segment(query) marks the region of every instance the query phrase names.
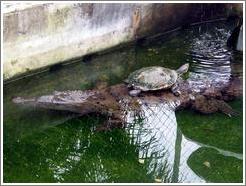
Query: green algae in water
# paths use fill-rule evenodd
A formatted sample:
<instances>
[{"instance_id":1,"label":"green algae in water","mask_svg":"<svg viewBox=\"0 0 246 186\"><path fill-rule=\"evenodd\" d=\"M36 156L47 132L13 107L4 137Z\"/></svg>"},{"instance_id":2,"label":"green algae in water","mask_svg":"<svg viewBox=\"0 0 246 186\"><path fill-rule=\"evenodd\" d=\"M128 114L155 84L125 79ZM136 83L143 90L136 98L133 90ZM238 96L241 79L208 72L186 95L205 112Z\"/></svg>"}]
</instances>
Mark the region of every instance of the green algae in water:
<instances>
[{"instance_id":1,"label":"green algae in water","mask_svg":"<svg viewBox=\"0 0 246 186\"><path fill-rule=\"evenodd\" d=\"M4 159L4 182L92 182L154 182L154 176L147 172L146 165L138 162L138 152L137 147L129 143L130 139L124 130L116 129L106 132L98 132L94 129L101 124L104 120L103 118L89 116L70 120L61 125L40 132L36 132L30 135L25 136L11 145L5 146L4 151L5 154ZM165 176L165 170L161 170L162 176Z\"/></svg>"},{"instance_id":2,"label":"green algae in water","mask_svg":"<svg viewBox=\"0 0 246 186\"><path fill-rule=\"evenodd\" d=\"M232 108L236 110L240 113L239 116L229 117L227 115L220 113L216 113L208 115L200 114L194 111L186 110L178 111L176 115L178 125L181 129L183 134L190 139L197 142L209 145L214 146L221 149L231 151L237 153L243 153L243 99L241 98L229 103L232 107Z\"/></svg>"},{"instance_id":3,"label":"green algae in water","mask_svg":"<svg viewBox=\"0 0 246 186\"><path fill-rule=\"evenodd\" d=\"M156 177L147 170L147 164L156 157L151 158L143 164L138 162L138 147L129 142L133 140L128 136L126 131L116 129L108 132L94 132L95 126L102 122L104 118L90 117L86 116L78 119L66 120L76 116L65 113L40 110L20 109L11 102L12 97L17 96L32 97L51 93L55 90L60 91L65 90L86 89L93 88L103 80L109 85L120 83L134 70L147 66L159 65L174 69L187 62L192 62L191 56L187 55L192 38L202 33L191 32L193 33L180 32L173 38L154 41L148 45L125 48L93 58L87 63L80 61L51 73L45 73L18 81L4 86L4 171L4 182L154 182ZM204 115L185 110L177 113L177 119L184 135L193 140L235 152L242 153L243 144L242 137L242 111L240 117L231 119L222 114ZM163 167L158 175L158 179L164 176L163 182L170 182L169 171ZM230 103L239 112L242 104L242 100ZM190 72L194 71L191 64ZM223 170L224 164L221 164Z\"/></svg>"},{"instance_id":4,"label":"green algae in water","mask_svg":"<svg viewBox=\"0 0 246 186\"><path fill-rule=\"evenodd\" d=\"M115 131L105 134L101 133L93 134L93 139L88 142L92 146L83 157L76 165L71 165L73 170L64 172L62 176L59 176L59 171L63 172L64 169L58 169L57 166L66 165L65 170L71 164L65 161L76 140L74 136L79 135L89 138L92 131L86 127L86 132L83 131L79 133L72 125L78 125L82 128L88 125L88 121L82 117L82 121L74 120L73 119L61 125L57 126L61 121L74 116L67 113L55 112L47 111L40 109L35 110L19 108L11 102L12 96L27 96L29 97L49 94L55 90L80 89L82 90L95 87L102 79L106 80L109 85L119 83L125 78L134 70L148 65L175 66L179 67L181 62L178 59L178 55L170 60L166 60L176 52L175 46L165 47L148 58L146 58L146 52L150 46L145 47L137 47L129 49L122 49L113 53L107 54L91 60L90 63L77 63L57 70L51 73L40 74L31 78L26 78L12 83L5 86L4 91L4 131L8 131L4 133L4 182L155 182L155 175L148 173L147 168L148 161L144 164L138 163L138 152L137 147L129 144L123 143L121 139L127 136L125 131ZM165 165L160 171L158 177L163 181L170 182L169 173L165 173ZM98 158L94 151L98 151L104 155ZM112 141L108 137L113 137L115 146L111 146ZM103 167L99 168L95 165L101 162ZM98 123L92 117L91 123ZM132 140L128 137L126 141L130 142ZM179 55L184 59L184 53ZM87 148L85 143L83 148ZM176 45L181 44L178 41ZM58 148L63 150L57 151ZM169 52L168 56L165 52ZM115 155L119 155L118 159Z\"/></svg>"},{"instance_id":5,"label":"green algae in water","mask_svg":"<svg viewBox=\"0 0 246 186\"><path fill-rule=\"evenodd\" d=\"M192 153L188 160L188 164L191 169L197 174L202 177L209 182L220 183L242 183L243 181L243 161L236 158L222 155L218 153L218 151L211 148L201 147L196 151Z\"/></svg>"}]
</instances>

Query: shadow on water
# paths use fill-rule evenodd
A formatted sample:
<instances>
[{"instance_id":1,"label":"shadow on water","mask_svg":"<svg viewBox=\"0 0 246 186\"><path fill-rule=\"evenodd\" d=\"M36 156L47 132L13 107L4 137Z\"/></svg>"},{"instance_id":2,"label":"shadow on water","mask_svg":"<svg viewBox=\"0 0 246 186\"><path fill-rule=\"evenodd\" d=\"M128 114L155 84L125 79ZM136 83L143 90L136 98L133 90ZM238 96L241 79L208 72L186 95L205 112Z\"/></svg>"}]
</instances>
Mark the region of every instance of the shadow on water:
<instances>
[{"instance_id":1,"label":"shadow on water","mask_svg":"<svg viewBox=\"0 0 246 186\"><path fill-rule=\"evenodd\" d=\"M4 182L242 182L242 149L243 145L242 124L242 98L230 103L232 107L241 113L238 118L228 118L223 114L202 115L188 110L174 112L175 103L153 103L143 104L138 112L128 109L126 115L127 127L123 130L115 129L111 131L103 132L96 131L96 127L104 122L104 118L94 115L80 117L72 113L23 108L16 107L11 101L14 96L32 97L50 93L54 91L71 90L79 89L83 90L96 87L103 87L121 82L132 71L145 66L159 65L175 69L184 63L189 62L191 67L188 79L195 87L204 86L204 79L211 83L222 86L228 82L232 76L242 77L242 54L233 52L226 48L226 39L232 30L226 24L222 23L211 24L211 23L185 30L163 37L159 37L154 40L146 40L140 45L126 47L98 56L90 56L76 63L51 69L52 73L47 72L6 84L4 88L3 112L4 116ZM236 174L227 174L232 171Z\"/></svg>"}]
</instances>

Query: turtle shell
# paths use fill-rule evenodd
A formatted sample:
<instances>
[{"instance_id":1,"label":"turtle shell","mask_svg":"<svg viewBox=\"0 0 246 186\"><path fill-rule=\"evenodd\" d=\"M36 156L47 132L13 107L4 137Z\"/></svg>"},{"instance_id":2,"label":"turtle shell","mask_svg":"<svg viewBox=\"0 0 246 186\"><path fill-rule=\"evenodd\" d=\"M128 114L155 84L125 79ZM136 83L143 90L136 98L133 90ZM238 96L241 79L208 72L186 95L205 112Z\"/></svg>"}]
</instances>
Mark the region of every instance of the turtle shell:
<instances>
[{"instance_id":1,"label":"turtle shell","mask_svg":"<svg viewBox=\"0 0 246 186\"><path fill-rule=\"evenodd\" d=\"M153 67L148 67L142 68L136 71L135 71L129 75L127 80L125 81L131 86L136 89L139 89L143 91L156 90L163 89L167 89L169 88L176 83L178 76L177 72L174 70L157 66L151 66Z\"/></svg>"}]
</instances>

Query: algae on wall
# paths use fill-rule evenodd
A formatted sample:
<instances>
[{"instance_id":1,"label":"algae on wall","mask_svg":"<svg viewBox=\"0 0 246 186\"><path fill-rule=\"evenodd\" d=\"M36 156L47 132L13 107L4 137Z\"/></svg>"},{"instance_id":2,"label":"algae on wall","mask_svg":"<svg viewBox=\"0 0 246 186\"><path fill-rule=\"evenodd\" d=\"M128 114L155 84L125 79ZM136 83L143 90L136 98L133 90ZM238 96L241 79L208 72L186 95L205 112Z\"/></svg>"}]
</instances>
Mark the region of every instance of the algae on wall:
<instances>
[{"instance_id":1,"label":"algae on wall","mask_svg":"<svg viewBox=\"0 0 246 186\"><path fill-rule=\"evenodd\" d=\"M5 80L38 70L59 63L81 57L88 54L98 52L135 39L151 35L156 33L170 30L188 23L209 19L213 19L228 16L228 12L240 12L240 4L169 4L161 3L157 4L147 3L122 3L109 3L111 4L97 3L40 3L23 6L24 2L15 4L7 3L9 7L4 6L3 27L3 66L4 80Z\"/></svg>"}]
</instances>

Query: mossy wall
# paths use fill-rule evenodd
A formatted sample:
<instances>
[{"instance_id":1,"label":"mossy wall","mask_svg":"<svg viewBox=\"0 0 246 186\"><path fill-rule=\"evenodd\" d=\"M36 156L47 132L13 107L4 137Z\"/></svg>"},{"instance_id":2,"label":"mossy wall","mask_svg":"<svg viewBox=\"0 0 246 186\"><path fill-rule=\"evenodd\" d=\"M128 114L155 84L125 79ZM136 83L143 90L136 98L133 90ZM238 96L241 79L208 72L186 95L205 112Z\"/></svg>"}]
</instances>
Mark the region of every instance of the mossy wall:
<instances>
[{"instance_id":1,"label":"mossy wall","mask_svg":"<svg viewBox=\"0 0 246 186\"><path fill-rule=\"evenodd\" d=\"M3 66L4 80L17 77L52 65L77 58L113 47L117 45L160 32L166 31L194 22L217 18L226 17L232 12L239 12L242 8L240 4L154 4L132 3L116 4L110 3L106 4L102 3L40 3L29 6L22 6L9 3L8 7L4 5L3 24Z\"/></svg>"}]
</instances>

